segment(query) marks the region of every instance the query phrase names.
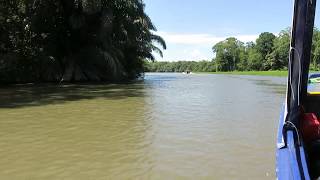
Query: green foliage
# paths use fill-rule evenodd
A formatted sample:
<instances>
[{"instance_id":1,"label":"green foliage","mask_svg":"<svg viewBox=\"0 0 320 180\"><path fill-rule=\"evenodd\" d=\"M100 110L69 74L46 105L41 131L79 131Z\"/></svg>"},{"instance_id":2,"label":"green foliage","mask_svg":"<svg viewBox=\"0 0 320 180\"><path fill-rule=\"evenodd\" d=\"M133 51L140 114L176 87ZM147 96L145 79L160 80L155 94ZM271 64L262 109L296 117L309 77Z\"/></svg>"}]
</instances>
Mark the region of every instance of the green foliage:
<instances>
[{"instance_id":1,"label":"green foliage","mask_svg":"<svg viewBox=\"0 0 320 180\"><path fill-rule=\"evenodd\" d=\"M256 41L257 42L249 42L245 44L233 37L228 38L223 41L217 43L212 48L215 58L208 65L204 62L161 62L150 64L148 64L148 71L161 72L182 72L187 70L201 72L225 72L254 71L267 71L278 72L278 70L287 70L288 61L289 55L291 31L289 27L280 32L277 36L268 32L261 33ZM314 31L312 49L310 70L320 70L320 32L316 27Z\"/></svg>"},{"instance_id":2,"label":"green foliage","mask_svg":"<svg viewBox=\"0 0 320 180\"><path fill-rule=\"evenodd\" d=\"M259 53L259 51L255 48L250 48L248 51L248 57L247 61L248 61L247 65L247 69L250 70L262 70L263 68L262 69L263 57L261 53Z\"/></svg>"},{"instance_id":3,"label":"green foliage","mask_svg":"<svg viewBox=\"0 0 320 180\"><path fill-rule=\"evenodd\" d=\"M319 70L320 66L319 68L320 60L320 31L316 28L315 27L313 36L312 53L313 51L311 58L312 58L311 61L311 67L309 67L313 70Z\"/></svg>"},{"instance_id":4,"label":"green foliage","mask_svg":"<svg viewBox=\"0 0 320 180\"><path fill-rule=\"evenodd\" d=\"M222 41L216 44L212 49L213 51L216 55L215 62L219 71L228 71L237 70L237 65L240 60L240 55L243 59L244 54L241 54L244 50L244 44L240 41L233 37L229 38L228 38L224 41Z\"/></svg>"},{"instance_id":5,"label":"green foliage","mask_svg":"<svg viewBox=\"0 0 320 180\"><path fill-rule=\"evenodd\" d=\"M266 59L266 56L270 53L272 52L273 48L274 39L277 37L273 34L268 32L264 32L262 33L261 33L256 41L256 49L261 55L263 59Z\"/></svg>"},{"instance_id":6,"label":"green foliage","mask_svg":"<svg viewBox=\"0 0 320 180\"><path fill-rule=\"evenodd\" d=\"M289 55L290 41L290 29L288 28L286 29L281 31L279 35L274 41L273 51L266 56L266 61L264 65L264 69L268 70L272 69L271 70L283 69L287 66L288 62Z\"/></svg>"},{"instance_id":7,"label":"green foliage","mask_svg":"<svg viewBox=\"0 0 320 180\"><path fill-rule=\"evenodd\" d=\"M224 41L222 41L213 46L213 51L216 57L215 57L214 61L218 71L251 71L274 70L278 70L285 69L287 65L290 39L290 29L286 29L281 32L278 37L271 33L267 32L261 33L256 41L257 42L249 42L245 44L242 42L233 38L229 38ZM319 37L320 40L320 34Z\"/></svg>"},{"instance_id":8,"label":"green foliage","mask_svg":"<svg viewBox=\"0 0 320 180\"><path fill-rule=\"evenodd\" d=\"M143 59L155 60L152 54L153 51L162 55L162 50L154 45L157 44L165 49L166 45L163 39L152 33L157 30L144 10L144 3L140 0L116 0L112 1L104 0L81 0L59 1L49 0L45 1L33 0L0 0L0 82L69 81L104 81L119 80L131 78L136 78L143 70Z\"/></svg>"},{"instance_id":9,"label":"green foliage","mask_svg":"<svg viewBox=\"0 0 320 180\"><path fill-rule=\"evenodd\" d=\"M286 70L280 70L282 71L277 70L273 71L274 70L271 70L267 71L238 71L222 72L208 72L211 74L220 74L237 75L248 75L265 76L281 76L279 77L284 76L288 76L288 71Z\"/></svg>"},{"instance_id":10,"label":"green foliage","mask_svg":"<svg viewBox=\"0 0 320 180\"><path fill-rule=\"evenodd\" d=\"M193 61L180 61L176 62L146 62L146 67L145 71L148 72L184 72L188 71L201 72L213 72L215 71L215 67L213 62L209 61L201 61L197 62Z\"/></svg>"}]
</instances>

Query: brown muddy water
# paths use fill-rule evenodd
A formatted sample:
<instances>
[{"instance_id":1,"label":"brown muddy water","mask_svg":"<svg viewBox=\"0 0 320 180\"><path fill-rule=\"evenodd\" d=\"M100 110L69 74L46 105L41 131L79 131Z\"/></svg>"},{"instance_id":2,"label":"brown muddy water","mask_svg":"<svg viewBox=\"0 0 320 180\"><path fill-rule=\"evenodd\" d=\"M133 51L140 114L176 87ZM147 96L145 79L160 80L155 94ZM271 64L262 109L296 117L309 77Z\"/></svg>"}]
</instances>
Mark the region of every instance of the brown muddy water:
<instances>
[{"instance_id":1,"label":"brown muddy water","mask_svg":"<svg viewBox=\"0 0 320 180\"><path fill-rule=\"evenodd\" d=\"M103 179L236 179L275 179L275 144L277 124L281 106L284 101L286 78L251 76L216 75L203 75L161 74L151 73L145 75L145 80L130 84L114 85L71 85L13 86L0 89L0 179L68 179L72 180Z\"/></svg>"}]
</instances>

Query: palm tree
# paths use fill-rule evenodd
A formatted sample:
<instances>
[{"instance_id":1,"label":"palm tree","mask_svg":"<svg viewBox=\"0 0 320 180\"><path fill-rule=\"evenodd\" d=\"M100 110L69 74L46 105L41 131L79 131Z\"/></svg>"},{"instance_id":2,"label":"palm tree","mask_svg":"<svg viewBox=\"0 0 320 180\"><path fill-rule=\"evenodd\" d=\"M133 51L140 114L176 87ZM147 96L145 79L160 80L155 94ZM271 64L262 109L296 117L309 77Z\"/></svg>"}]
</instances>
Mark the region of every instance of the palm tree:
<instances>
[{"instance_id":1,"label":"palm tree","mask_svg":"<svg viewBox=\"0 0 320 180\"><path fill-rule=\"evenodd\" d=\"M119 80L137 77L143 70L143 60L146 59L154 60L152 52L159 53L162 57L162 50L154 44L160 45L163 49L167 49L165 42L161 37L154 34L156 29L151 20L144 10L145 5L142 0L67 0L50 0L46 1L38 0L14 0L24 4L24 14L19 14L19 17L27 21L29 29L28 36L24 36L29 48L32 52L27 57L32 55L32 64L37 80L48 81L106 81ZM27 34L23 30L20 34ZM24 50L24 46L19 48ZM23 79L23 77L15 79Z\"/></svg>"}]
</instances>

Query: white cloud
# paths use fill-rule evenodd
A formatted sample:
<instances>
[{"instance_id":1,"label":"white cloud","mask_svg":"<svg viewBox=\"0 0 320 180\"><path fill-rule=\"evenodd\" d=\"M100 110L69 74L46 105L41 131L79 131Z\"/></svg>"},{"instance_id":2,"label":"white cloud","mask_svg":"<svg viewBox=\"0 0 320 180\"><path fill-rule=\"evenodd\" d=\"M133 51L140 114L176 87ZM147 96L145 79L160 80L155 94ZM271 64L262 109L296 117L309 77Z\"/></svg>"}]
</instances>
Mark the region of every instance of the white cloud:
<instances>
[{"instance_id":1,"label":"white cloud","mask_svg":"<svg viewBox=\"0 0 320 180\"><path fill-rule=\"evenodd\" d=\"M192 45L193 46L185 45L186 46L182 45L183 46L177 45L172 45L171 47L164 51L164 56L165 57L161 58L158 56L156 56L158 61L177 61L181 60L190 61L209 60L211 60L213 56L213 53L210 47L209 46L207 47Z\"/></svg>"},{"instance_id":2,"label":"white cloud","mask_svg":"<svg viewBox=\"0 0 320 180\"><path fill-rule=\"evenodd\" d=\"M214 56L212 50L212 46L219 42L224 40L229 37L234 37L243 42L255 41L258 37L258 35L245 35L223 36L216 36L212 34L208 34L200 33L196 34L188 33L190 34L182 33L174 33L168 32L160 31L155 33L163 37L167 44L168 49L163 51L164 55L163 59L156 55L158 61L168 61L189 60L187 61L196 60L211 60Z\"/></svg>"},{"instance_id":3,"label":"white cloud","mask_svg":"<svg viewBox=\"0 0 320 180\"><path fill-rule=\"evenodd\" d=\"M192 50L189 54L190 56L190 59L195 60L200 60L207 59L206 55L204 53L197 49Z\"/></svg>"},{"instance_id":4,"label":"white cloud","mask_svg":"<svg viewBox=\"0 0 320 180\"><path fill-rule=\"evenodd\" d=\"M224 37L220 37L210 34L189 34L175 33L171 33L160 31L155 34L157 34L163 37L167 43L177 44L192 45L208 45L212 46L217 43L224 40L229 37L231 37L232 36ZM258 35L236 35L232 37L234 37L241 41L245 42L254 41L257 39Z\"/></svg>"},{"instance_id":5,"label":"white cloud","mask_svg":"<svg viewBox=\"0 0 320 180\"><path fill-rule=\"evenodd\" d=\"M260 36L258 35L239 35L234 37L243 42L247 42L254 41L252 42L256 41L256 39Z\"/></svg>"}]
</instances>

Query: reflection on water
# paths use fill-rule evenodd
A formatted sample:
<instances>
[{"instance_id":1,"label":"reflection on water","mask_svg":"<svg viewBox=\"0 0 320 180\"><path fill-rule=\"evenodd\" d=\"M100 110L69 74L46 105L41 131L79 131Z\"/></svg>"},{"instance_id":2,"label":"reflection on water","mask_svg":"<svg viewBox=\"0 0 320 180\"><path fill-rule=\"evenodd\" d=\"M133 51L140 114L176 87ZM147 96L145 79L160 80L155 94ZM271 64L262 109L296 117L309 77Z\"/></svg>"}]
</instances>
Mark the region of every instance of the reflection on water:
<instances>
[{"instance_id":1,"label":"reflection on water","mask_svg":"<svg viewBox=\"0 0 320 180\"><path fill-rule=\"evenodd\" d=\"M284 99L284 78L241 76L161 74L147 74L144 82L122 85L62 85L58 87L50 85L36 86L16 86L0 89L0 179L200 179L274 179L274 156L276 127L281 104Z\"/></svg>"},{"instance_id":2,"label":"reflection on water","mask_svg":"<svg viewBox=\"0 0 320 180\"><path fill-rule=\"evenodd\" d=\"M4 108L30 106L49 105L81 100L88 100L97 98L118 99L133 97L143 96L142 91L140 91L144 88L142 83L134 83L136 84L118 85L100 85L102 84L94 85L65 85L36 85L38 86L31 85L13 86L5 88L1 88L0 95L0 102L1 100L0 108Z\"/></svg>"}]
</instances>

